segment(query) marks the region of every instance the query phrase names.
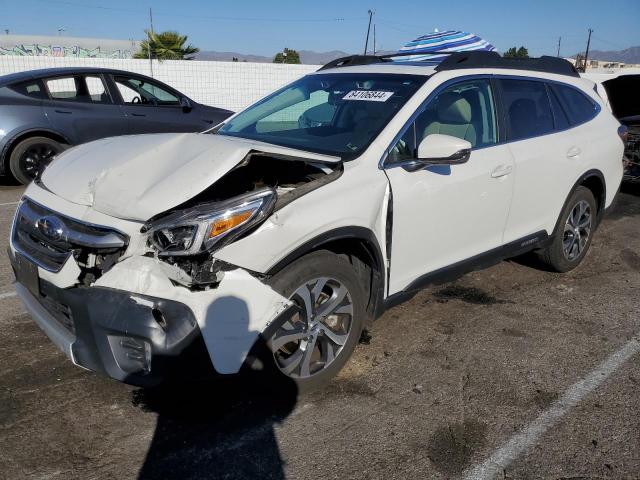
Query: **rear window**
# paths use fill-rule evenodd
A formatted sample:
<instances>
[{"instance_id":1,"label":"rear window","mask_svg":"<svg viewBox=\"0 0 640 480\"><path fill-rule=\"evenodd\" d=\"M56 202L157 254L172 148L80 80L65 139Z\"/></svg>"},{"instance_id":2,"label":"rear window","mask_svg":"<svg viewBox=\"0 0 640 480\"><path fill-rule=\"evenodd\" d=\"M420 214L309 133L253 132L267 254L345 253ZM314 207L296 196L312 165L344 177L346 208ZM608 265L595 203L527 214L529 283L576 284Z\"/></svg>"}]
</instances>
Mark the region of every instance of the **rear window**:
<instances>
[{"instance_id":1,"label":"rear window","mask_svg":"<svg viewBox=\"0 0 640 480\"><path fill-rule=\"evenodd\" d=\"M534 137L549 133L554 130L553 118L546 89L545 83L538 81L511 79L502 79L501 82L503 103L507 116L508 136L511 141Z\"/></svg>"},{"instance_id":2,"label":"rear window","mask_svg":"<svg viewBox=\"0 0 640 480\"><path fill-rule=\"evenodd\" d=\"M551 89L557 96L569 118L570 123L574 126L588 121L595 117L598 111L598 105L584 94L575 88L566 85L556 84L551 84Z\"/></svg>"},{"instance_id":3,"label":"rear window","mask_svg":"<svg viewBox=\"0 0 640 480\"><path fill-rule=\"evenodd\" d=\"M41 99L46 97L46 95L43 91L41 87L40 82L36 80L27 81L18 83L9 86L10 89L20 94L35 98Z\"/></svg>"}]
</instances>

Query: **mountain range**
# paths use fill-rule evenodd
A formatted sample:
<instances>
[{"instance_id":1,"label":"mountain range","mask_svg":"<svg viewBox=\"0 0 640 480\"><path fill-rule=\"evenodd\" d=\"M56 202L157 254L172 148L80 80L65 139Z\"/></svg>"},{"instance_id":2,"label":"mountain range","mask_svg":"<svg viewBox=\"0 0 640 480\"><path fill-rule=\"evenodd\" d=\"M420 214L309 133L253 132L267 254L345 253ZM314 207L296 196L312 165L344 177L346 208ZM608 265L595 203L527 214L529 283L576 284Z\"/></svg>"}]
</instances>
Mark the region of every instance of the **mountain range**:
<instances>
[{"instance_id":1,"label":"mountain range","mask_svg":"<svg viewBox=\"0 0 640 480\"><path fill-rule=\"evenodd\" d=\"M195 56L195 60L232 61L234 57L241 61L264 63L271 63L273 60L273 56L266 56L247 54L235 52L201 51ZM622 62L629 64L640 64L640 46L636 46L625 49L616 51L609 51L593 50L589 52L589 58L596 60L604 60ZM311 65L322 65L337 58L352 55L347 52L336 50L325 52L317 52L309 50L298 50L302 64ZM382 53L391 53L389 52L379 52ZM576 54L571 57L575 58Z\"/></svg>"}]
</instances>

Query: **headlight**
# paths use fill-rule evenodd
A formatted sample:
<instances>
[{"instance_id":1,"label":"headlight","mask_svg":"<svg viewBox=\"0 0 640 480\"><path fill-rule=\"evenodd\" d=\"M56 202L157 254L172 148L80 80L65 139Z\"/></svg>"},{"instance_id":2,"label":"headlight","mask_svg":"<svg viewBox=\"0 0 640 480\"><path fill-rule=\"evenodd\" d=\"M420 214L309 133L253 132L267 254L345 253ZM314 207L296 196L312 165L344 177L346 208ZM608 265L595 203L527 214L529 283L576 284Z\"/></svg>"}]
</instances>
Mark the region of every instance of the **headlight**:
<instances>
[{"instance_id":1,"label":"headlight","mask_svg":"<svg viewBox=\"0 0 640 480\"><path fill-rule=\"evenodd\" d=\"M179 256L192 255L219 248L235 239L241 234L266 219L272 213L276 199L276 192L270 188L239 196L223 202L200 205L176 212L149 222L142 229L143 233L148 232L150 244L163 256Z\"/></svg>"}]
</instances>

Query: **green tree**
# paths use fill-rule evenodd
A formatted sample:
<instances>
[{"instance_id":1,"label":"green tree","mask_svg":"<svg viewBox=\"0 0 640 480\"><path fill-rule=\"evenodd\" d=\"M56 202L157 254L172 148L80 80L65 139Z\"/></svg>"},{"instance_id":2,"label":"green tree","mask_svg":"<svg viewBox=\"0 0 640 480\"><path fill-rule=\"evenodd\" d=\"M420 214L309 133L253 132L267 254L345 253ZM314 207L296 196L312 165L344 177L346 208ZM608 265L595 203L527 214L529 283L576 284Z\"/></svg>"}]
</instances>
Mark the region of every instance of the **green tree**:
<instances>
[{"instance_id":1,"label":"green tree","mask_svg":"<svg viewBox=\"0 0 640 480\"><path fill-rule=\"evenodd\" d=\"M528 49L522 46L518 48L514 47L509 48L503 55L503 57L510 58L529 58Z\"/></svg>"},{"instance_id":2,"label":"green tree","mask_svg":"<svg viewBox=\"0 0 640 480\"><path fill-rule=\"evenodd\" d=\"M278 52L275 56L273 62L274 63L298 64L302 64L301 63L299 55L297 51L291 49L285 48L283 52Z\"/></svg>"},{"instance_id":3,"label":"green tree","mask_svg":"<svg viewBox=\"0 0 640 480\"><path fill-rule=\"evenodd\" d=\"M161 60L189 60L193 59L193 55L200 50L190 44L186 44L188 37L185 35L181 35L175 31L168 31L157 33L145 30L147 38L141 42L139 51L133 57L140 59L148 58L151 50L151 58Z\"/></svg>"}]
</instances>

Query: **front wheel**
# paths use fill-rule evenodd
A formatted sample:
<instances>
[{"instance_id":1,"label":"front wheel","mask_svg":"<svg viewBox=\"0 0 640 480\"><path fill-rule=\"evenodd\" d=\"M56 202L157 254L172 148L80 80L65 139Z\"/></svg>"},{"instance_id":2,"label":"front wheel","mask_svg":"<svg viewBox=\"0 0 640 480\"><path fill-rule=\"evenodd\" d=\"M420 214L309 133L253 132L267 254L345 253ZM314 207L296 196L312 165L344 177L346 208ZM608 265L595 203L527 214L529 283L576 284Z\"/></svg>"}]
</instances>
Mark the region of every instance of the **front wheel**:
<instances>
[{"instance_id":1,"label":"front wheel","mask_svg":"<svg viewBox=\"0 0 640 480\"><path fill-rule=\"evenodd\" d=\"M584 186L579 186L571 196L562 213L551 244L541 252L541 258L549 267L558 272L567 272L578 266L585 256L590 245L597 222L597 208L595 199L592 192Z\"/></svg>"},{"instance_id":2,"label":"front wheel","mask_svg":"<svg viewBox=\"0 0 640 480\"><path fill-rule=\"evenodd\" d=\"M295 381L301 391L310 391L326 385L343 367L355 349L362 331L366 314L366 298L358 276L352 265L344 258L327 251L317 251L300 258L275 275L270 283L273 288L298 306L298 313L277 327L275 332L267 340L271 357L279 372Z\"/></svg>"},{"instance_id":3,"label":"front wheel","mask_svg":"<svg viewBox=\"0 0 640 480\"><path fill-rule=\"evenodd\" d=\"M16 180L23 184L27 184L36 178L41 171L50 163L54 156L65 150L65 146L47 137L31 137L21 141L16 145L11 154L9 160L10 171Z\"/></svg>"}]
</instances>

